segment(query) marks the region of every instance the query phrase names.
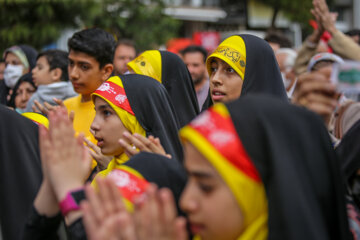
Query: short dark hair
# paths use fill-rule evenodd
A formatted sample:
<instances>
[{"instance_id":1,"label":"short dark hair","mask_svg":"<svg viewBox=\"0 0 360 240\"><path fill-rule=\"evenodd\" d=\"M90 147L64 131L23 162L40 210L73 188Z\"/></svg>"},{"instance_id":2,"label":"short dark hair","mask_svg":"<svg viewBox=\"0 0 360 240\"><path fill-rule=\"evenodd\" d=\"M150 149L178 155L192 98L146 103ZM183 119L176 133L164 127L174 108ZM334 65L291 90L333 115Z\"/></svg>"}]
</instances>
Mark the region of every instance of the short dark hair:
<instances>
[{"instance_id":1,"label":"short dark hair","mask_svg":"<svg viewBox=\"0 0 360 240\"><path fill-rule=\"evenodd\" d=\"M292 44L290 40L286 35L281 32L277 31L269 31L266 35L264 39L265 41L273 43L276 43L280 45L280 48L292 48Z\"/></svg>"},{"instance_id":2,"label":"short dark hair","mask_svg":"<svg viewBox=\"0 0 360 240\"><path fill-rule=\"evenodd\" d=\"M134 41L129 39L119 39L116 44L116 46L115 50L118 46L123 45L134 48L134 49L137 54L137 50L136 45Z\"/></svg>"},{"instance_id":3,"label":"short dark hair","mask_svg":"<svg viewBox=\"0 0 360 240\"><path fill-rule=\"evenodd\" d=\"M95 58L99 63L99 67L101 68L108 64L113 64L113 59L115 47L115 40L113 36L109 33L101 29L97 28L90 28L92 29L87 29L77 32L68 40L69 53L72 49L74 51L81 52L85 53Z\"/></svg>"},{"instance_id":4,"label":"short dark hair","mask_svg":"<svg viewBox=\"0 0 360 240\"><path fill-rule=\"evenodd\" d=\"M193 53L198 52L202 54L203 56L204 62L206 62L207 55L207 51L203 47L196 45L191 45L189 46L184 49L180 51L181 55L183 56L188 53Z\"/></svg>"},{"instance_id":5,"label":"short dark hair","mask_svg":"<svg viewBox=\"0 0 360 240\"><path fill-rule=\"evenodd\" d=\"M55 68L60 68L62 72L60 80L63 81L68 81L68 53L64 51L60 50L46 50L48 51L44 51L39 54L36 59L37 60L41 57L45 57L50 67L50 70L57 69Z\"/></svg>"}]
</instances>

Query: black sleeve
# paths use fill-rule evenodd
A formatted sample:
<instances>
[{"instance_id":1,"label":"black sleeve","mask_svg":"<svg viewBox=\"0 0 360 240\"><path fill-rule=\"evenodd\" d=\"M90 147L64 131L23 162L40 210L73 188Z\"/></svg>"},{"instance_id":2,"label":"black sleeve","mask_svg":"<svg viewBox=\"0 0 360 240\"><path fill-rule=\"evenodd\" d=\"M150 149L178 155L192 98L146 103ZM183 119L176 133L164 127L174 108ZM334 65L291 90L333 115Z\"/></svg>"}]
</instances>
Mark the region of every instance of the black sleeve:
<instances>
[{"instance_id":1,"label":"black sleeve","mask_svg":"<svg viewBox=\"0 0 360 240\"><path fill-rule=\"evenodd\" d=\"M53 217L47 217L38 213L34 207L32 207L31 213L25 225L24 231L23 234L23 240L38 240L47 239L45 240L51 239L58 240L59 238L57 232L58 229L62 220L62 217L60 213L57 215Z\"/></svg>"},{"instance_id":2,"label":"black sleeve","mask_svg":"<svg viewBox=\"0 0 360 240\"><path fill-rule=\"evenodd\" d=\"M87 238L84 226L82 220L82 218L77 219L77 220L67 227L68 236L70 240L87 240Z\"/></svg>"}]
</instances>

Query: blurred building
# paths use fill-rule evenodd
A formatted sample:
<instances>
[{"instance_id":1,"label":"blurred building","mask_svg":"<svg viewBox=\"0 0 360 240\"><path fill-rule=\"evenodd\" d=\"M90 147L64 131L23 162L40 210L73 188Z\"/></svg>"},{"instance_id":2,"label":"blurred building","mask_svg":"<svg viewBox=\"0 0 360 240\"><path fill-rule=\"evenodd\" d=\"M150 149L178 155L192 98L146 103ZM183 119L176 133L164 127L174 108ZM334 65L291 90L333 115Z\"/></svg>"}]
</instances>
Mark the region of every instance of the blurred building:
<instances>
[{"instance_id":1,"label":"blurred building","mask_svg":"<svg viewBox=\"0 0 360 240\"><path fill-rule=\"evenodd\" d=\"M346 31L351 29L356 28L360 29L360 13L359 15L360 7L360 0L335 0L334 6L331 10L338 12L338 20L336 24L339 29L343 31Z\"/></svg>"}]
</instances>

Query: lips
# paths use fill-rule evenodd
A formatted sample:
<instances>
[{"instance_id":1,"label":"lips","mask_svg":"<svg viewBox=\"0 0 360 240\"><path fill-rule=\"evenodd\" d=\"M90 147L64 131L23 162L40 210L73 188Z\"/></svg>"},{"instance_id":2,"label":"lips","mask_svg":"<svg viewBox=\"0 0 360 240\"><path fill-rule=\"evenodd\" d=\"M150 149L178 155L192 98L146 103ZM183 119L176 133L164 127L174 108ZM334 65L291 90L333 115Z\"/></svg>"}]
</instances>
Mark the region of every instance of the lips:
<instances>
[{"instance_id":1,"label":"lips","mask_svg":"<svg viewBox=\"0 0 360 240\"><path fill-rule=\"evenodd\" d=\"M214 91L213 89L211 93L212 95L212 100L216 102L219 101L220 101L227 95L224 92L216 89L214 89Z\"/></svg>"},{"instance_id":2,"label":"lips","mask_svg":"<svg viewBox=\"0 0 360 240\"><path fill-rule=\"evenodd\" d=\"M95 138L97 141L97 146L101 148L101 146L102 148L104 144L104 140L102 138L96 137Z\"/></svg>"},{"instance_id":3,"label":"lips","mask_svg":"<svg viewBox=\"0 0 360 240\"><path fill-rule=\"evenodd\" d=\"M205 226L203 224L195 223L190 223L189 226L191 232L193 232L191 233L195 235L200 233L200 232L204 230Z\"/></svg>"}]
</instances>

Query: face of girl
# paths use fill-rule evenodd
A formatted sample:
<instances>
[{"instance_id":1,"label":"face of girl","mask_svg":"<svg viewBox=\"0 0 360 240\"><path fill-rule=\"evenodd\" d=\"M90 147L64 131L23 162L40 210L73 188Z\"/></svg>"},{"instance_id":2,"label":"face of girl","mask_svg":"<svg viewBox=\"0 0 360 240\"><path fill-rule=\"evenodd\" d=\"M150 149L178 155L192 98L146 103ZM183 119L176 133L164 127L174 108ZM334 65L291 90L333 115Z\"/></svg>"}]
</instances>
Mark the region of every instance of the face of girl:
<instances>
[{"instance_id":1,"label":"face of girl","mask_svg":"<svg viewBox=\"0 0 360 240\"><path fill-rule=\"evenodd\" d=\"M21 83L16 92L15 101L15 105L16 107L21 109L25 109L27 105L27 103L36 90L36 89L28 82L25 81Z\"/></svg>"},{"instance_id":2,"label":"face of girl","mask_svg":"<svg viewBox=\"0 0 360 240\"><path fill-rule=\"evenodd\" d=\"M238 238L241 234L243 227L243 217L242 212L234 196L229 188L216 170L200 152L190 143L185 143L184 147L185 151L185 164L189 177L188 181L180 200L180 206L188 215L190 226L192 233L200 236L202 240L213 240L217 239L228 240L233 240Z\"/></svg>"},{"instance_id":3,"label":"face of girl","mask_svg":"<svg viewBox=\"0 0 360 240\"><path fill-rule=\"evenodd\" d=\"M232 67L222 60L218 58L214 57L211 61L210 89L211 97L214 103L221 102L228 102L236 99L240 97L242 89L243 81L236 71Z\"/></svg>"},{"instance_id":4,"label":"face of girl","mask_svg":"<svg viewBox=\"0 0 360 240\"><path fill-rule=\"evenodd\" d=\"M119 140L122 136L123 132L128 131L124 126L122 122L119 117L110 105L106 101L99 97L95 97L95 106L96 114L91 126L91 130L92 130L95 138L98 142L97 144L101 149L102 154L106 155L110 155L117 156L123 154L124 150L119 143Z\"/></svg>"}]
</instances>

